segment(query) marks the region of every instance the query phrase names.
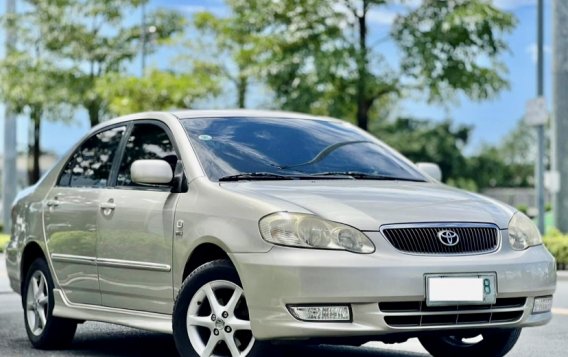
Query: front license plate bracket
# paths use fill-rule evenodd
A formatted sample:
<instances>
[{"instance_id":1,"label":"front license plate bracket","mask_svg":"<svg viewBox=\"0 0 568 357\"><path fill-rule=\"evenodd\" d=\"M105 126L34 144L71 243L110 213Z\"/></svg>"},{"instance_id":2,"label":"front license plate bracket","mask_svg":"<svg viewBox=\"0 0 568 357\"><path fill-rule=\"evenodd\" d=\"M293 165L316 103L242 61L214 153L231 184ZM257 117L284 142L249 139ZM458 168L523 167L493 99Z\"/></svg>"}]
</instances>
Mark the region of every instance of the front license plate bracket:
<instances>
[{"instance_id":1,"label":"front license plate bracket","mask_svg":"<svg viewBox=\"0 0 568 357\"><path fill-rule=\"evenodd\" d=\"M496 277L496 273L473 273L469 274L425 274L426 300L426 306L444 306L467 305L486 305L495 304L497 294Z\"/></svg>"}]
</instances>

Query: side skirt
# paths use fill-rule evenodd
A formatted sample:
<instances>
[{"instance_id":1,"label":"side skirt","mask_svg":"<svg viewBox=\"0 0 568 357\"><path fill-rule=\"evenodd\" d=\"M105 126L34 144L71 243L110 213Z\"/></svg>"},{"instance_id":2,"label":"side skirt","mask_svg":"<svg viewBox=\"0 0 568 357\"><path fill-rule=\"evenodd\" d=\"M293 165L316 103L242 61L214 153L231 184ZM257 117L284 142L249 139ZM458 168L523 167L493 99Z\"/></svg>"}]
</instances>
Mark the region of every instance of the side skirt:
<instances>
[{"instance_id":1,"label":"side skirt","mask_svg":"<svg viewBox=\"0 0 568 357\"><path fill-rule=\"evenodd\" d=\"M80 304L73 303L68 300L60 289L53 289L55 303L53 313L54 316L79 320L96 321L111 323L151 331L172 334L172 316L170 315L145 312L94 305Z\"/></svg>"}]
</instances>

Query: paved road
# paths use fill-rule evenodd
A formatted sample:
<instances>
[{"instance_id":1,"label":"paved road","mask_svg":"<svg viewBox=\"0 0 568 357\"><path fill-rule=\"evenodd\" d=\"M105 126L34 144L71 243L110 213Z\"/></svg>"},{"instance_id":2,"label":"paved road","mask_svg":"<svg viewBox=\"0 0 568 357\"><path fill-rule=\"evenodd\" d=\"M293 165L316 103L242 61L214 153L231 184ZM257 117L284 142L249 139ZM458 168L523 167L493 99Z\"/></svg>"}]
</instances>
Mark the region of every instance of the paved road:
<instances>
[{"instance_id":1,"label":"paved road","mask_svg":"<svg viewBox=\"0 0 568 357\"><path fill-rule=\"evenodd\" d=\"M89 322L79 326L75 339L70 349L64 351L46 352L33 350L28 342L23 325L23 314L18 295L7 291L3 257L0 256L0 356L90 356L114 356L118 357L137 356L177 356L172 336L101 323ZM555 296L555 314L551 323L543 327L524 330L518 343L509 355L523 357L543 356L552 357L568 356L568 295L568 279L564 279L559 282L558 290ZM411 357L428 356L415 338L402 344L386 345L379 343L370 343L361 348L325 346L300 348L292 353L294 356L329 357L349 356L354 357Z\"/></svg>"}]
</instances>

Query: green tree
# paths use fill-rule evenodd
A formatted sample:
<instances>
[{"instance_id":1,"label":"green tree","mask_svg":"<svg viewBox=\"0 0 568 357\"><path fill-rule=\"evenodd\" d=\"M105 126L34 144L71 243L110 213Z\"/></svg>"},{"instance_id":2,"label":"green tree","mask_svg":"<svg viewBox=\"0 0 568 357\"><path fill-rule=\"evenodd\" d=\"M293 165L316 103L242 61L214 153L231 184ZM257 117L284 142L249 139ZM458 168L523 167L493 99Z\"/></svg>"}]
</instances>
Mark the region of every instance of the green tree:
<instances>
[{"instance_id":1,"label":"green tree","mask_svg":"<svg viewBox=\"0 0 568 357\"><path fill-rule=\"evenodd\" d=\"M454 183L471 189L477 187L468 182L470 178L465 175L467 164L467 159L463 153L472 131L472 127L463 125L453 125L450 120L440 122L407 118L400 118L396 120L377 123L372 127L371 132L414 162L430 162L437 163L440 167L445 181Z\"/></svg>"},{"instance_id":2,"label":"green tree","mask_svg":"<svg viewBox=\"0 0 568 357\"><path fill-rule=\"evenodd\" d=\"M506 67L499 58L502 53L508 51L508 46L502 35L511 31L516 23L515 18L509 13L501 11L492 5L492 1L486 0L425 0L419 7L405 16L397 18L393 30L393 36L403 53L401 72L415 80L414 85L425 88L428 92L431 101L445 101L459 92L474 100L482 100L493 97L509 84L504 76L507 72Z\"/></svg>"},{"instance_id":3,"label":"green tree","mask_svg":"<svg viewBox=\"0 0 568 357\"><path fill-rule=\"evenodd\" d=\"M86 109L92 126L98 124L107 111L108 105L96 89L97 80L110 73L123 72L125 65L136 57L140 53L142 33L149 30L139 24L127 25L126 18L145 4L147 0L64 0L59 1L43 0L29 0L43 12L40 24L50 35L44 39L49 50L63 62L68 63L78 71L72 88L81 100L80 105ZM159 10L148 15L146 23L152 26L152 42L145 48L147 53L151 53L158 46L167 42L177 33L183 29L185 21L182 15L169 11Z\"/></svg>"},{"instance_id":4,"label":"green tree","mask_svg":"<svg viewBox=\"0 0 568 357\"><path fill-rule=\"evenodd\" d=\"M438 164L442 171L445 182L451 185L474 191L492 187L528 187L533 184L534 164L529 153L534 151L534 133L521 121L516 128L497 145L483 145L478 152L472 155L465 155L464 152L473 128L469 126L452 124L449 120L440 122L407 118L398 118L397 120L374 123L370 131L379 138L402 153L414 162L433 162Z\"/></svg>"},{"instance_id":5,"label":"green tree","mask_svg":"<svg viewBox=\"0 0 568 357\"><path fill-rule=\"evenodd\" d=\"M520 120L518 126L512 131L496 146L488 145L484 145L479 152L468 159L468 175L475 178L477 183L480 188L493 187L531 187L534 183L534 165L535 139L533 130Z\"/></svg>"},{"instance_id":6,"label":"green tree","mask_svg":"<svg viewBox=\"0 0 568 357\"><path fill-rule=\"evenodd\" d=\"M213 67L197 66L192 73L177 73L169 71L151 70L148 75L142 78L111 73L99 79L96 87L97 95L107 103L111 112L118 115L123 115L135 112L157 110L165 110L183 108L191 108L196 101L216 95L220 92L217 68Z\"/></svg>"},{"instance_id":7,"label":"green tree","mask_svg":"<svg viewBox=\"0 0 568 357\"><path fill-rule=\"evenodd\" d=\"M236 94L236 105L240 108L246 108L248 88L259 70L256 60L258 48L255 44L257 39L253 30L241 17L219 17L210 12L204 11L194 14L193 24L199 32L201 41L198 47L199 51L192 51L200 54L195 60L199 63L205 60L211 64L215 64L226 79L234 86ZM197 46L194 40L191 45L192 49ZM202 54L206 52L206 58Z\"/></svg>"},{"instance_id":8,"label":"green tree","mask_svg":"<svg viewBox=\"0 0 568 357\"><path fill-rule=\"evenodd\" d=\"M17 35L18 43L12 44L12 48L0 62L0 98L12 108L16 114L29 116L31 129L30 148L30 159L28 174L28 184L33 184L39 180L41 173L40 163L41 151L41 123L43 119L54 120L69 120L71 116L74 96L68 89L73 77L73 71L64 69L58 66L52 56L46 50L44 40L46 35L44 29L37 25L38 19L42 14L31 2L26 11L18 14L11 18L4 18L4 23L12 29Z\"/></svg>"},{"instance_id":9,"label":"green tree","mask_svg":"<svg viewBox=\"0 0 568 357\"><path fill-rule=\"evenodd\" d=\"M515 26L513 15L497 10L488 0L427 0L407 14L399 15L387 40L394 40L402 51L402 61L396 68L388 64L381 52L369 39L369 14L399 1L391 0L345 0L334 2L323 0L285 0L276 2L269 0L233 0L228 2L235 16L243 19L255 33L264 35L264 40L257 42L261 49L265 80L274 91L279 105L283 108L353 118L361 128L368 129L370 114L384 96L400 97L409 90L425 92L431 101L441 101L461 93L468 97L479 100L492 97L508 84L502 74L505 68L497 59L508 48L501 37Z\"/></svg>"}]
</instances>

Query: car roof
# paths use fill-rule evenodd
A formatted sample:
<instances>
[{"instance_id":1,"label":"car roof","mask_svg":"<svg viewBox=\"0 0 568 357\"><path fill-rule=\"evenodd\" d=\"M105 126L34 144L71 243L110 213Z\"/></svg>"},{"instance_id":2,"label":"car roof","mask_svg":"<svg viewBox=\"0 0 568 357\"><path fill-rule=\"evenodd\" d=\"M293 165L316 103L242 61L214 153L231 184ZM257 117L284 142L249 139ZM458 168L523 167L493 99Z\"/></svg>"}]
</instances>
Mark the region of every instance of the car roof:
<instances>
[{"instance_id":1,"label":"car roof","mask_svg":"<svg viewBox=\"0 0 568 357\"><path fill-rule=\"evenodd\" d=\"M184 110L162 111L153 111L134 113L119 117L114 118L100 123L91 129L90 133L100 130L113 125L135 120L146 119L158 116L168 115L173 116L178 119L220 118L260 118L283 119L302 119L313 120L330 121L347 123L335 118L311 115L291 112L267 110L233 109L227 110L192 110L186 109Z\"/></svg>"},{"instance_id":2,"label":"car roof","mask_svg":"<svg viewBox=\"0 0 568 357\"><path fill-rule=\"evenodd\" d=\"M295 119L327 120L339 120L337 119L305 114L292 112L269 110L234 109L220 110L178 110L170 111L170 113L181 119L203 118L212 117L238 117L261 118L272 118Z\"/></svg>"}]
</instances>

